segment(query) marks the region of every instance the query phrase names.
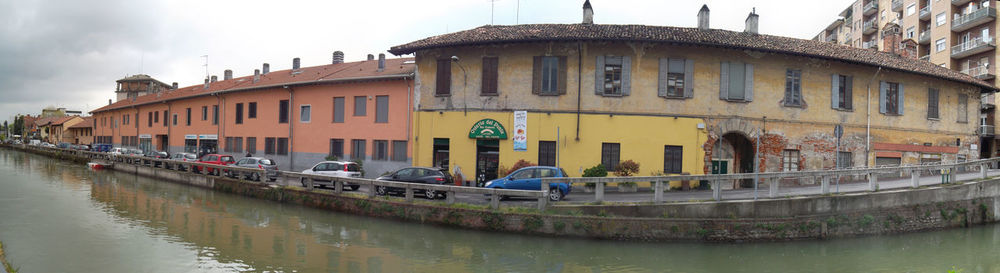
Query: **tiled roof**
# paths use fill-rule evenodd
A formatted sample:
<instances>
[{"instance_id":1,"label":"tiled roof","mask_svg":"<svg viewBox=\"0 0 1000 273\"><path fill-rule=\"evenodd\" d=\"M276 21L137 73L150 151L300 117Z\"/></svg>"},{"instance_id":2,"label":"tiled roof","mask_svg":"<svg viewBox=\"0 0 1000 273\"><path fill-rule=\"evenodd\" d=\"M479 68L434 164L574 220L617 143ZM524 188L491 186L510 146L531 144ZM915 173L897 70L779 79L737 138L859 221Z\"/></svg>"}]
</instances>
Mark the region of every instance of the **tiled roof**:
<instances>
[{"instance_id":1,"label":"tiled roof","mask_svg":"<svg viewBox=\"0 0 1000 273\"><path fill-rule=\"evenodd\" d=\"M684 45L720 47L739 49L745 49L831 60L864 65L877 66L893 70L943 78L954 81L971 84L989 90L997 90L994 86L965 74L935 65L929 62L906 58L873 49L861 49L831 43L768 35L739 32L717 29L706 29L660 26L636 25L560 24L527 24L504 26L500 25L484 26L473 29L431 37L405 44L392 47L389 52L398 55L409 54L421 50L436 48L524 42L538 42L561 41L565 42L586 41L625 41L667 43Z\"/></svg>"},{"instance_id":2,"label":"tiled roof","mask_svg":"<svg viewBox=\"0 0 1000 273\"><path fill-rule=\"evenodd\" d=\"M61 117L57 118L51 122L51 125L60 125L74 118L80 117L78 116L63 116L65 117Z\"/></svg>"},{"instance_id":3,"label":"tiled roof","mask_svg":"<svg viewBox=\"0 0 1000 273\"><path fill-rule=\"evenodd\" d=\"M94 123L94 120L92 116L82 118L85 120L74 125L69 127L71 129L89 128L93 127Z\"/></svg>"},{"instance_id":4,"label":"tiled roof","mask_svg":"<svg viewBox=\"0 0 1000 273\"><path fill-rule=\"evenodd\" d=\"M414 60L411 58L385 59L385 67L383 71L377 71L378 60L364 61L308 67L304 67L297 70L288 70L274 71L261 75L260 80L253 82L253 75L210 83L208 88L203 84L179 88L119 101L114 103L91 111L93 113L142 105L195 97L211 95L217 93L244 91L280 87L284 85L292 86L340 81L362 80L410 76L414 73L415 65L403 63Z\"/></svg>"},{"instance_id":5,"label":"tiled roof","mask_svg":"<svg viewBox=\"0 0 1000 273\"><path fill-rule=\"evenodd\" d=\"M59 118L57 117L46 117L48 118L44 118L36 119L34 123L35 123L36 126L45 126L49 124L53 121Z\"/></svg>"}]
</instances>

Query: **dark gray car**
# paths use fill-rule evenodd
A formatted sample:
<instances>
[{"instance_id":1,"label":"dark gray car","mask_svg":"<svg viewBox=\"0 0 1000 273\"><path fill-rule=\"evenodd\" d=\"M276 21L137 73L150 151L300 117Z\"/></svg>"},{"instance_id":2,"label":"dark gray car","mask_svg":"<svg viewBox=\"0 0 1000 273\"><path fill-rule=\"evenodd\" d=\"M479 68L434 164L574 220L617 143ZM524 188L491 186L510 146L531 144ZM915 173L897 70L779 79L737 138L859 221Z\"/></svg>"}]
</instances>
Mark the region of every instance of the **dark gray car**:
<instances>
[{"instance_id":1,"label":"dark gray car","mask_svg":"<svg viewBox=\"0 0 1000 273\"><path fill-rule=\"evenodd\" d=\"M239 167L250 168L264 169L268 180L273 181L277 180L278 176L278 172L277 171L278 167L274 160L258 157L247 157L239 160L230 166L235 166ZM254 180L260 181L261 179L257 173L253 173L246 176L248 178Z\"/></svg>"}]
</instances>

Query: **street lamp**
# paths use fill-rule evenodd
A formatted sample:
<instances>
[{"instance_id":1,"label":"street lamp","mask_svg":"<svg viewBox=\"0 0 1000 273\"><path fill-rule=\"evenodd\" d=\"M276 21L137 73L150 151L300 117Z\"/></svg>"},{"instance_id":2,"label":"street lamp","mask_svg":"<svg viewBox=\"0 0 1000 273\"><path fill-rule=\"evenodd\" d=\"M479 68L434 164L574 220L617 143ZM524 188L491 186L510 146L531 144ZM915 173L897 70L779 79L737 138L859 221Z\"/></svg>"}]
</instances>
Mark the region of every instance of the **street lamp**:
<instances>
[{"instance_id":1,"label":"street lamp","mask_svg":"<svg viewBox=\"0 0 1000 273\"><path fill-rule=\"evenodd\" d=\"M460 62L460 58L457 56L452 55L454 56L451 56L451 60L455 63L462 69L463 73L463 114L467 116L467 102L466 98L467 96L466 92L467 82L467 72L463 65Z\"/></svg>"}]
</instances>

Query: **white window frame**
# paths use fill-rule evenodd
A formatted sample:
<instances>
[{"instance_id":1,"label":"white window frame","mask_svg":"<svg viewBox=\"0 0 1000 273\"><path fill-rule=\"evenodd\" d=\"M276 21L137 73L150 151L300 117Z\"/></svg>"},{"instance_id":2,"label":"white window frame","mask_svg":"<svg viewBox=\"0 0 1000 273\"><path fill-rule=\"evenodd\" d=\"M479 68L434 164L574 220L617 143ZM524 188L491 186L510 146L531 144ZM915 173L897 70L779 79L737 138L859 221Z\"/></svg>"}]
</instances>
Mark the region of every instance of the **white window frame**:
<instances>
[{"instance_id":1,"label":"white window frame","mask_svg":"<svg viewBox=\"0 0 1000 273\"><path fill-rule=\"evenodd\" d=\"M913 3L906 7L906 16L909 16L915 14L917 10L916 9L916 3Z\"/></svg>"},{"instance_id":2,"label":"white window frame","mask_svg":"<svg viewBox=\"0 0 1000 273\"><path fill-rule=\"evenodd\" d=\"M301 104L300 107L300 123L310 123L311 121L311 115L312 113L311 104ZM308 109L308 115L302 113L305 110Z\"/></svg>"},{"instance_id":3,"label":"white window frame","mask_svg":"<svg viewBox=\"0 0 1000 273\"><path fill-rule=\"evenodd\" d=\"M947 19L946 12L941 12L935 16L935 26L940 26L944 25L947 21Z\"/></svg>"},{"instance_id":4,"label":"white window frame","mask_svg":"<svg viewBox=\"0 0 1000 273\"><path fill-rule=\"evenodd\" d=\"M935 41L935 52L939 52L943 51L947 49L946 38L942 38Z\"/></svg>"}]
</instances>

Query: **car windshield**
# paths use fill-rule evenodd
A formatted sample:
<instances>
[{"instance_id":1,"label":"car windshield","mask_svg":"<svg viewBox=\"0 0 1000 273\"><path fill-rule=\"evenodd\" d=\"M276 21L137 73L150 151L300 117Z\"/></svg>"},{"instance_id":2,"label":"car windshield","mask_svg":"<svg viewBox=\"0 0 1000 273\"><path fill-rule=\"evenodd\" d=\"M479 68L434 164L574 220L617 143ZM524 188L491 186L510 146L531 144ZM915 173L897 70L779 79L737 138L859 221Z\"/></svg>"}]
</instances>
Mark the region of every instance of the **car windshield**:
<instances>
[{"instance_id":1,"label":"car windshield","mask_svg":"<svg viewBox=\"0 0 1000 273\"><path fill-rule=\"evenodd\" d=\"M225 156L221 158L221 161L225 162L229 162L233 161L233 158L228 156Z\"/></svg>"},{"instance_id":2,"label":"car windshield","mask_svg":"<svg viewBox=\"0 0 1000 273\"><path fill-rule=\"evenodd\" d=\"M350 163L352 164L346 164L347 168L348 171L353 172L359 172L360 170L359 166L356 164Z\"/></svg>"}]
</instances>

